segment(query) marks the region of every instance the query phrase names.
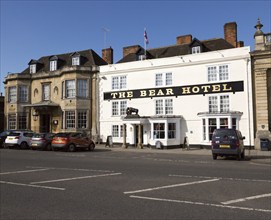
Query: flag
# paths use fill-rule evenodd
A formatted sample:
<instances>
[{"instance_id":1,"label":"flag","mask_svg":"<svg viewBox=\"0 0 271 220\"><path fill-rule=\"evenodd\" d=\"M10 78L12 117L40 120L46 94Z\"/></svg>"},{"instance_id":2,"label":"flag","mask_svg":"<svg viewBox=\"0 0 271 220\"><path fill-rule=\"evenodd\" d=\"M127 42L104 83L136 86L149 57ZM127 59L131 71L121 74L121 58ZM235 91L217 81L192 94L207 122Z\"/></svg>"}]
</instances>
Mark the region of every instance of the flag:
<instances>
[{"instance_id":1,"label":"flag","mask_svg":"<svg viewBox=\"0 0 271 220\"><path fill-rule=\"evenodd\" d=\"M146 44L150 43L149 42L146 30L145 28L144 35L144 39Z\"/></svg>"}]
</instances>

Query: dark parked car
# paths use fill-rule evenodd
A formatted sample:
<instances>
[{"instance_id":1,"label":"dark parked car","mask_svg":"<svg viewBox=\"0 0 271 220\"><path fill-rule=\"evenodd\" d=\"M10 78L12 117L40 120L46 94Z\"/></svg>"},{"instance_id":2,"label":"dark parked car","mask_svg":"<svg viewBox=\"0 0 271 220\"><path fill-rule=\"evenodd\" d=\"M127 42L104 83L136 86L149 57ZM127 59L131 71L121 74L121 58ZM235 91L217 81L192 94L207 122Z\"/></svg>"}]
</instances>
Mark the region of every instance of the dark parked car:
<instances>
[{"instance_id":1,"label":"dark parked car","mask_svg":"<svg viewBox=\"0 0 271 220\"><path fill-rule=\"evenodd\" d=\"M15 130L7 130L0 133L0 148L3 148L4 146L5 141L7 136L13 131Z\"/></svg>"},{"instance_id":2,"label":"dark parked car","mask_svg":"<svg viewBox=\"0 0 271 220\"><path fill-rule=\"evenodd\" d=\"M236 156L237 159L240 160L245 158L245 150L243 140L246 139L244 138L239 130L231 129L216 129L213 134L212 139L212 153L213 159L217 159L217 156Z\"/></svg>"},{"instance_id":3,"label":"dark parked car","mask_svg":"<svg viewBox=\"0 0 271 220\"><path fill-rule=\"evenodd\" d=\"M63 149L69 151L76 151L77 148L83 148L93 151L95 147L95 143L88 137L86 133L82 132L63 132L61 133L57 133L54 137L52 141L52 150L61 149Z\"/></svg>"},{"instance_id":4,"label":"dark parked car","mask_svg":"<svg viewBox=\"0 0 271 220\"><path fill-rule=\"evenodd\" d=\"M32 137L31 142L30 140L30 145L31 149L35 150L36 149L47 150L51 150L51 143L53 138L55 134L51 133L35 133Z\"/></svg>"}]
</instances>

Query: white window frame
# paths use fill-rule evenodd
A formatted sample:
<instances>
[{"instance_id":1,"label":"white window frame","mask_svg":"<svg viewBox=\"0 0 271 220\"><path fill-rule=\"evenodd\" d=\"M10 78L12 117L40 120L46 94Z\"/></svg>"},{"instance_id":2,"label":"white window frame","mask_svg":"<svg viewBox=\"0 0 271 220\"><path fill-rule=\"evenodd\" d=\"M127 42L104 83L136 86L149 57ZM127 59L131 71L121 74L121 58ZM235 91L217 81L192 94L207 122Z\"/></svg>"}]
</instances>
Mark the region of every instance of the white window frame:
<instances>
[{"instance_id":1,"label":"white window frame","mask_svg":"<svg viewBox=\"0 0 271 220\"><path fill-rule=\"evenodd\" d=\"M121 75L123 76L114 76L110 79L113 81L111 81L112 83L111 84L112 90L126 89L127 87L127 76L125 75Z\"/></svg>"},{"instance_id":2,"label":"white window frame","mask_svg":"<svg viewBox=\"0 0 271 220\"><path fill-rule=\"evenodd\" d=\"M8 124L7 122L8 126L8 129L12 130L16 129L17 125L16 127L17 122L16 118L16 114L9 114L8 117Z\"/></svg>"},{"instance_id":3,"label":"white window frame","mask_svg":"<svg viewBox=\"0 0 271 220\"><path fill-rule=\"evenodd\" d=\"M230 99L229 95L220 95L214 96L212 95L208 97L208 108L210 113L222 113L220 112L226 113L230 111Z\"/></svg>"},{"instance_id":4,"label":"white window frame","mask_svg":"<svg viewBox=\"0 0 271 220\"><path fill-rule=\"evenodd\" d=\"M88 127L87 124L88 120L87 119L87 110L78 110L77 113L77 128L82 129L84 129Z\"/></svg>"},{"instance_id":5,"label":"white window frame","mask_svg":"<svg viewBox=\"0 0 271 220\"><path fill-rule=\"evenodd\" d=\"M50 84L46 83L47 84L42 84L42 100L45 101L49 101L50 99Z\"/></svg>"},{"instance_id":6,"label":"white window frame","mask_svg":"<svg viewBox=\"0 0 271 220\"><path fill-rule=\"evenodd\" d=\"M208 82L215 81L225 81L229 80L229 65L227 64L221 64L223 65L218 65L208 66L207 69L207 76Z\"/></svg>"},{"instance_id":7,"label":"white window frame","mask_svg":"<svg viewBox=\"0 0 271 220\"><path fill-rule=\"evenodd\" d=\"M201 53L201 47L199 46L195 46L193 47L192 48L192 54L196 54Z\"/></svg>"},{"instance_id":8,"label":"white window frame","mask_svg":"<svg viewBox=\"0 0 271 220\"><path fill-rule=\"evenodd\" d=\"M121 100L123 101L112 101L112 116L122 116L126 114L127 105L127 101L125 100Z\"/></svg>"},{"instance_id":9,"label":"white window frame","mask_svg":"<svg viewBox=\"0 0 271 220\"><path fill-rule=\"evenodd\" d=\"M54 60L50 61L50 71L54 71L57 70L57 60Z\"/></svg>"},{"instance_id":10,"label":"white window frame","mask_svg":"<svg viewBox=\"0 0 271 220\"><path fill-rule=\"evenodd\" d=\"M172 115L173 113L173 99L156 99L155 102L155 114L158 115Z\"/></svg>"},{"instance_id":11,"label":"white window frame","mask_svg":"<svg viewBox=\"0 0 271 220\"><path fill-rule=\"evenodd\" d=\"M172 72L167 72L165 73L156 73L155 76L155 86L159 87L162 86L167 86L172 85L173 82L172 77Z\"/></svg>"},{"instance_id":12,"label":"white window frame","mask_svg":"<svg viewBox=\"0 0 271 220\"><path fill-rule=\"evenodd\" d=\"M76 56L72 57L72 66L75 66L80 65L80 56Z\"/></svg>"},{"instance_id":13,"label":"white window frame","mask_svg":"<svg viewBox=\"0 0 271 220\"><path fill-rule=\"evenodd\" d=\"M26 113L19 113L18 118L18 129L27 129L27 117Z\"/></svg>"},{"instance_id":14,"label":"white window frame","mask_svg":"<svg viewBox=\"0 0 271 220\"><path fill-rule=\"evenodd\" d=\"M75 129L76 127L76 114L74 110L72 111L65 111L65 125L66 129Z\"/></svg>"},{"instance_id":15,"label":"white window frame","mask_svg":"<svg viewBox=\"0 0 271 220\"><path fill-rule=\"evenodd\" d=\"M36 73L36 66L38 65L34 64L32 64L29 66L30 70L30 74L32 74Z\"/></svg>"},{"instance_id":16,"label":"white window frame","mask_svg":"<svg viewBox=\"0 0 271 220\"><path fill-rule=\"evenodd\" d=\"M119 130L119 125L112 125L112 137L120 137L119 133L120 129Z\"/></svg>"},{"instance_id":17,"label":"white window frame","mask_svg":"<svg viewBox=\"0 0 271 220\"><path fill-rule=\"evenodd\" d=\"M72 80L66 80L65 83L65 98L75 98L76 96L76 80L74 79Z\"/></svg>"},{"instance_id":18,"label":"white window frame","mask_svg":"<svg viewBox=\"0 0 271 220\"><path fill-rule=\"evenodd\" d=\"M11 86L13 87L9 87L8 92L8 99L9 103L16 103L17 101L17 87L15 86Z\"/></svg>"},{"instance_id":19,"label":"white window frame","mask_svg":"<svg viewBox=\"0 0 271 220\"><path fill-rule=\"evenodd\" d=\"M19 101L22 102L27 102L28 100L28 86L24 85L20 85L19 88Z\"/></svg>"},{"instance_id":20,"label":"white window frame","mask_svg":"<svg viewBox=\"0 0 271 220\"><path fill-rule=\"evenodd\" d=\"M81 98L87 98L88 96L88 80L86 79L77 79L77 96Z\"/></svg>"}]
</instances>

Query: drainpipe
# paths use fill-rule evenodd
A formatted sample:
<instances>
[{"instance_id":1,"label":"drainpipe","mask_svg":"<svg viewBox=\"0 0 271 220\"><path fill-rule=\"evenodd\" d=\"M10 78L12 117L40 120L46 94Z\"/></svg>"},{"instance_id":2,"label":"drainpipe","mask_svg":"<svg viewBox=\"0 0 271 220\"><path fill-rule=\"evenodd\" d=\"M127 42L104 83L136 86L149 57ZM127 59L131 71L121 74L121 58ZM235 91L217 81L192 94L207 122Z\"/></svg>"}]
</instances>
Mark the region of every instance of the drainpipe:
<instances>
[{"instance_id":1,"label":"drainpipe","mask_svg":"<svg viewBox=\"0 0 271 220\"><path fill-rule=\"evenodd\" d=\"M250 58L247 58L246 60L246 64L247 80L247 92L248 108L248 121L249 137L249 148L251 148L251 137L252 139L251 134L251 114L250 116L251 112L250 104L251 102L250 103L249 87L249 81L250 83L252 79L251 78L251 73L249 78L249 70L250 60L251 62Z\"/></svg>"}]
</instances>

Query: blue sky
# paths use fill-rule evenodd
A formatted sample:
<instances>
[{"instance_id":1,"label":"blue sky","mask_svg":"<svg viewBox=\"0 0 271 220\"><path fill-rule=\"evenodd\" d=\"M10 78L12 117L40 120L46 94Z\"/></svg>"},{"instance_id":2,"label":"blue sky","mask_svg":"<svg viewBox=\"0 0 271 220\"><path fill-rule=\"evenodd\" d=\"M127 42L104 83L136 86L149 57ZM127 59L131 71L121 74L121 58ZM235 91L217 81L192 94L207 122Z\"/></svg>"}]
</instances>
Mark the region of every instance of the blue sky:
<instances>
[{"instance_id":1,"label":"blue sky","mask_svg":"<svg viewBox=\"0 0 271 220\"><path fill-rule=\"evenodd\" d=\"M148 49L176 44L176 36L190 34L200 40L205 40L213 38L224 38L224 32L223 27L225 23L235 21L238 26L238 41L244 41L245 46L251 46L252 51L254 47L254 41L255 25L259 17L263 26L263 33L271 33L271 0L232 0L222 1L218 0L212 1L199 0L181 1L159 0L117 1L65 0L30 1L22 0L1 0L1 60L0 64L1 84L0 91L4 93L4 78L8 72L15 73L23 71L31 59L38 59L43 56L65 53L88 49L92 49L100 55L103 48L111 46L114 50L114 63L121 59L123 47L137 44L144 46L143 32L146 27L149 40ZM103 31L104 27L108 31Z\"/></svg>"}]
</instances>

